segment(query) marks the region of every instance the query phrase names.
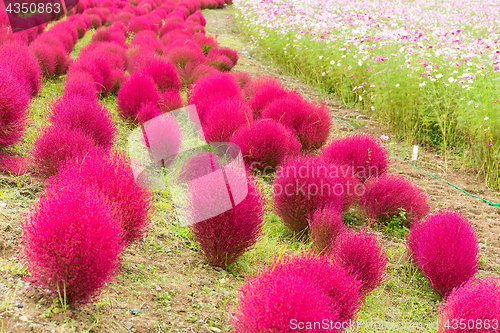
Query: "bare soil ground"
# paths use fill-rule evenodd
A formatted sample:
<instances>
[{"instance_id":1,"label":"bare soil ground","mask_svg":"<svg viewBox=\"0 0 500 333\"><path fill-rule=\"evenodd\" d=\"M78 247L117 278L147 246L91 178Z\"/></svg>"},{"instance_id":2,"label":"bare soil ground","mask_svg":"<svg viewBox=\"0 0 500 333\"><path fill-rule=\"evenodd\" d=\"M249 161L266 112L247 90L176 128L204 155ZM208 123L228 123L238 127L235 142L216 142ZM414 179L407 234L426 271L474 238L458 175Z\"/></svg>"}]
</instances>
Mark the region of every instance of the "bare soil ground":
<instances>
[{"instance_id":1,"label":"bare soil ground","mask_svg":"<svg viewBox=\"0 0 500 333\"><path fill-rule=\"evenodd\" d=\"M105 290L97 302L63 311L60 305L37 288L31 288L26 279L27 271L17 260L17 244L21 230L19 221L42 190L42 185L28 176L16 177L0 173L0 332L139 332L222 332L228 330L231 310L236 301L236 293L244 278L240 273L216 269L206 264L195 242L187 235L186 230L172 223L173 210L163 199L160 193L155 193L156 211L152 223L152 232L146 239L126 250L120 275ZM500 208L490 206L480 200L467 196L460 191L410 165L411 145L398 142L392 137L393 144L388 146L395 154L403 159L393 159L390 172L402 174L416 181L429 195L433 210L444 208L460 209L472 221L479 235L481 251L486 259L481 266L481 275L493 274L497 276L500 271ZM244 37L238 30L232 9L203 11L207 21L207 34L218 35L219 44L238 50L241 58L234 70L249 72L252 76L265 75L275 75L288 88L299 88L312 99L325 101L337 117L349 121L359 130L377 135L391 135L384 126L368 116L361 115L356 109L340 105L333 96L325 96L312 87L288 75L277 66L254 54L252 59L247 56ZM485 188L481 179L476 179L473 172L456 167L452 156L447 159L430 151L421 151L418 162L420 167L472 193L477 194L492 202L500 202L500 195ZM332 136L351 132L349 125L333 119ZM389 246L400 244L401 240L385 237L384 242Z\"/></svg>"}]
</instances>

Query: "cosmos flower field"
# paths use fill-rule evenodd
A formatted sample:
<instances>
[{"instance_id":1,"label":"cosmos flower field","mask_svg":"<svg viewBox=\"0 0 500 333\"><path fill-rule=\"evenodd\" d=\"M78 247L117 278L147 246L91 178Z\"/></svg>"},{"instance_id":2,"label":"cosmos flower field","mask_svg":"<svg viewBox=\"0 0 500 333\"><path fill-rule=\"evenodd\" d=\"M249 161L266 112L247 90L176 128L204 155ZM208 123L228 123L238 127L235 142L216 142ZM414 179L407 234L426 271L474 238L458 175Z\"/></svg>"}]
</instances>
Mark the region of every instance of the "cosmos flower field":
<instances>
[{"instance_id":1,"label":"cosmos flower field","mask_svg":"<svg viewBox=\"0 0 500 333\"><path fill-rule=\"evenodd\" d=\"M249 49L263 51L273 60L325 90L339 94L346 104L354 104L390 123L393 132L408 140L450 149L457 153L463 166L483 168L487 185L498 188L500 184L500 170L498 166L500 127L498 116L500 111L500 54L499 35L500 15L497 2L493 1L301 1L278 1L237 0L235 4L240 25L253 42Z\"/></svg>"}]
</instances>

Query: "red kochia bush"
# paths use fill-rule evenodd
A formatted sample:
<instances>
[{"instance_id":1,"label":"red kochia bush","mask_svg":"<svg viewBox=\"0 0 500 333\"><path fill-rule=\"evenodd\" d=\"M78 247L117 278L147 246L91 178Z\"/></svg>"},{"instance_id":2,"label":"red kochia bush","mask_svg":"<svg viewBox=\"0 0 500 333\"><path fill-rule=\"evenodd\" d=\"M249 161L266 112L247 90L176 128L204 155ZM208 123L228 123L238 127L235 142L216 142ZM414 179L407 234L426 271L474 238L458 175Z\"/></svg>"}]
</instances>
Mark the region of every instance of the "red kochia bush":
<instances>
[{"instance_id":1,"label":"red kochia bush","mask_svg":"<svg viewBox=\"0 0 500 333\"><path fill-rule=\"evenodd\" d=\"M58 44L53 44L49 42L37 39L29 46L31 50L38 59L44 76L48 78L52 76L59 76L66 72L67 69L70 62L70 59L68 55L65 51L62 45Z\"/></svg>"},{"instance_id":2,"label":"red kochia bush","mask_svg":"<svg viewBox=\"0 0 500 333\"><path fill-rule=\"evenodd\" d=\"M252 111L244 101L236 99L226 99L218 102L214 102L204 115L203 120L203 131L207 142L228 142L235 131L239 128L249 123L252 119Z\"/></svg>"},{"instance_id":3,"label":"red kochia bush","mask_svg":"<svg viewBox=\"0 0 500 333\"><path fill-rule=\"evenodd\" d=\"M171 90L169 89L164 91L161 95L160 108L161 109L163 113L178 109L182 107L183 107L183 100L181 95L180 94L179 90Z\"/></svg>"},{"instance_id":4,"label":"red kochia bush","mask_svg":"<svg viewBox=\"0 0 500 333\"><path fill-rule=\"evenodd\" d=\"M458 288L454 289L446 299L445 303L440 305L439 310L439 333L457 332L457 330L452 328L456 325L456 319L464 319L467 324L470 320L474 322L474 326L469 324L470 329L466 330L460 330L460 332L498 332L498 329L493 329L497 326L500 315L500 279L491 277L484 277L476 280L472 279Z\"/></svg>"},{"instance_id":5,"label":"red kochia bush","mask_svg":"<svg viewBox=\"0 0 500 333\"><path fill-rule=\"evenodd\" d=\"M202 77L214 73L218 71L215 68L207 64L199 64L189 63L183 68L178 68L178 73L181 80L183 86L189 86Z\"/></svg>"},{"instance_id":6,"label":"red kochia bush","mask_svg":"<svg viewBox=\"0 0 500 333\"><path fill-rule=\"evenodd\" d=\"M188 104L195 104L201 121L203 122L205 114L212 104L217 103L223 99L244 100L238 82L234 76L229 73L223 73L215 72L217 73L210 74L198 80L191 91Z\"/></svg>"},{"instance_id":7,"label":"red kochia bush","mask_svg":"<svg viewBox=\"0 0 500 333\"><path fill-rule=\"evenodd\" d=\"M59 100L54 105L52 109L53 113L50 121L55 125L61 127L65 127L69 129L79 129L90 135L96 143L106 149L111 148L117 132L112 116L107 109L96 101L87 99L77 95L73 95Z\"/></svg>"},{"instance_id":8,"label":"red kochia bush","mask_svg":"<svg viewBox=\"0 0 500 333\"><path fill-rule=\"evenodd\" d=\"M259 276L247 281L245 285L239 291L238 309L232 323L235 327L234 333L252 333L269 332L294 333L298 329L290 323L310 323L327 321L338 322L338 308L335 303L332 304L330 297L317 288L308 278L289 275L276 276L268 275ZM317 327L306 331L315 333L326 332L340 332L340 330L328 330Z\"/></svg>"},{"instance_id":9,"label":"red kochia bush","mask_svg":"<svg viewBox=\"0 0 500 333\"><path fill-rule=\"evenodd\" d=\"M141 188L136 184L130 164L126 156L117 152L109 154L99 150L92 150L86 155L63 164L57 176L49 179L48 184L49 191L57 192L61 188L73 179L78 179L79 183L95 187L103 193L108 202L114 209L114 214L123 230L120 234L122 243L128 245L144 236L148 230L148 226L152 211L152 198L149 192Z\"/></svg>"},{"instance_id":10,"label":"red kochia bush","mask_svg":"<svg viewBox=\"0 0 500 333\"><path fill-rule=\"evenodd\" d=\"M92 75L86 72L80 71L75 71L70 74L66 76L66 82L64 90L64 99L73 95L80 96L89 100L98 101L99 92L97 89L96 85L93 81Z\"/></svg>"},{"instance_id":11,"label":"red kochia bush","mask_svg":"<svg viewBox=\"0 0 500 333\"><path fill-rule=\"evenodd\" d=\"M247 280L241 289L239 295L238 307L233 322L237 332L295 332L297 328L291 328L292 319L307 318L314 318L321 315L330 322L348 325L350 320L354 320L362 302L361 296L359 292L360 284L353 276L349 274L338 264L332 261L326 256L316 256L312 254L293 255L285 255L281 258L276 258L277 262L266 267L263 273ZM277 288L277 283L284 281L289 288ZM342 331L330 326L329 332L338 332ZM307 294L314 298L310 303L305 299ZM326 300L329 305L326 309L322 306ZM327 300L319 296L317 292L327 297ZM319 332L320 330L311 330L307 329L307 332ZM315 305L313 300L318 300L321 304ZM295 286L290 282L295 281ZM294 295L298 297L296 302Z\"/></svg>"},{"instance_id":12,"label":"red kochia bush","mask_svg":"<svg viewBox=\"0 0 500 333\"><path fill-rule=\"evenodd\" d=\"M311 240L317 252L328 254L330 251L332 241L334 241L339 233L345 228L342 216L342 211L337 208L327 205L327 206L319 208L312 214L308 221L310 230Z\"/></svg>"},{"instance_id":13,"label":"red kochia bush","mask_svg":"<svg viewBox=\"0 0 500 333\"><path fill-rule=\"evenodd\" d=\"M308 225L307 220L314 211L325 206L330 205L335 209L342 209L343 201L343 186L337 174L331 174L329 165L315 156L306 156L290 159L282 164L277 170L274 182L273 195L275 202L275 209L278 215L282 218L285 225L292 231L300 236L306 236L308 232Z\"/></svg>"},{"instance_id":14,"label":"red kochia bush","mask_svg":"<svg viewBox=\"0 0 500 333\"><path fill-rule=\"evenodd\" d=\"M366 295L382 284L384 277L388 260L385 252L378 243L376 236L372 233L368 233L366 229L356 232L345 228L332 242L333 248L333 257L340 261L346 270L350 271L362 284L360 291L363 295Z\"/></svg>"},{"instance_id":15,"label":"red kochia bush","mask_svg":"<svg viewBox=\"0 0 500 333\"><path fill-rule=\"evenodd\" d=\"M205 56L200 46L194 41L190 43L188 41L184 42L180 43L176 43L172 46L167 46L166 51L166 57L171 61L178 67L182 68L186 66L187 63L192 62L196 64L204 63L205 59Z\"/></svg>"},{"instance_id":16,"label":"red kochia bush","mask_svg":"<svg viewBox=\"0 0 500 333\"><path fill-rule=\"evenodd\" d=\"M307 151L317 149L324 145L328 138L331 126L331 119L327 105L315 105L305 100L296 92L289 92L286 96L271 102L261 114L262 118L271 118L289 127L294 130L299 140L302 144L302 148Z\"/></svg>"},{"instance_id":17,"label":"red kochia bush","mask_svg":"<svg viewBox=\"0 0 500 333\"><path fill-rule=\"evenodd\" d=\"M231 62L231 68L235 66L237 63L239 58L238 55L237 51L230 48L224 47L215 47L211 49L210 50L207 55L210 58L214 57L215 58L219 57L220 56L224 56L228 58Z\"/></svg>"},{"instance_id":18,"label":"red kochia bush","mask_svg":"<svg viewBox=\"0 0 500 333\"><path fill-rule=\"evenodd\" d=\"M48 126L36 140L33 145L31 153L34 165L40 172L42 176L47 177L56 173L60 162L82 156L91 150L95 148L95 141L86 133L79 129L72 130L55 126Z\"/></svg>"},{"instance_id":19,"label":"red kochia bush","mask_svg":"<svg viewBox=\"0 0 500 333\"><path fill-rule=\"evenodd\" d=\"M250 125L244 126L235 132L231 139L232 142L238 145L241 149L243 158L246 164L252 169L271 169L276 167L288 156L296 156L300 155L300 151L301 145L290 129L281 124L269 119L265 119L260 121L251 123Z\"/></svg>"},{"instance_id":20,"label":"red kochia bush","mask_svg":"<svg viewBox=\"0 0 500 333\"><path fill-rule=\"evenodd\" d=\"M22 253L26 259L31 281L44 289L50 290L55 297L65 294L66 299L69 304L90 302L114 276L119 269L123 247L120 243L120 238L121 229L107 200L95 189L87 184L83 185L72 180L56 192L49 194L42 194L37 205L33 206L28 216L22 224L23 233L22 242Z\"/></svg>"},{"instance_id":21,"label":"red kochia bush","mask_svg":"<svg viewBox=\"0 0 500 333\"><path fill-rule=\"evenodd\" d=\"M262 234L262 230L264 210L264 199L262 195L255 187L253 183L253 179L249 179L248 184L248 193L245 199L231 209L213 217L194 224L190 225L190 229L209 263L224 268L235 262L237 258L250 249L258 240ZM203 200L205 189L194 188L191 193L194 194L194 200ZM223 194L221 193L210 193L215 196ZM226 187L221 189L227 191Z\"/></svg>"},{"instance_id":22,"label":"red kochia bush","mask_svg":"<svg viewBox=\"0 0 500 333\"><path fill-rule=\"evenodd\" d=\"M188 182L196 179L216 171L223 167L218 156L212 153L206 152L200 152L187 159L184 163L177 179L178 183Z\"/></svg>"},{"instance_id":23,"label":"red kochia bush","mask_svg":"<svg viewBox=\"0 0 500 333\"><path fill-rule=\"evenodd\" d=\"M30 98L25 88L13 75L7 68L0 67L0 148L8 146L16 143L20 140L24 133L26 125L26 121L28 116L28 107Z\"/></svg>"},{"instance_id":24,"label":"red kochia bush","mask_svg":"<svg viewBox=\"0 0 500 333\"><path fill-rule=\"evenodd\" d=\"M221 54L222 55L212 55L208 57L207 58L209 62L209 65L214 67L215 68L220 71L230 71L233 67L233 65L230 59L226 56Z\"/></svg>"},{"instance_id":25,"label":"red kochia bush","mask_svg":"<svg viewBox=\"0 0 500 333\"><path fill-rule=\"evenodd\" d=\"M476 234L469 220L458 211L448 210L443 210L429 216L425 221L414 223L407 238L407 243L410 256L428 279L432 287L442 296L448 295L452 290L471 278L477 273L479 264L478 247L478 242Z\"/></svg>"},{"instance_id":26,"label":"red kochia bush","mask_svg":"<svg viewBox=\"0 0 500 333\"><path fill-rule=\"evenodd\" d=\"M427 194L414 183L408 180L404 176L398 175L385 174L380 177L371 179L365 183L365 192L359 201L360 208L371 221L387 222L393 216L399 214L401 209L404 209L407 219L406 226L409 227L409 221L416 219L423 219L430 211L430 207L427 201Z\"/></svg>"},{"instance_id":27,"label":"red kochia bush","mask_svg":"<svg viewBox=\"0 0 500 333\"><path fill-rule=\"evenodd\" d=\"M0 45L0 67L8 67L12 73L25 88L24 88L30 95L34 96L38 95L42 85L42 72L37 58L31 50L25 45L18 43L5 43Z\"/></svg>"},{"instance_id":28,"label":"red kochia bush","mask_svg":"<svg viewBox=\"0 0 500 333\"><path fill-rule=\"evenodd\" d=\"M118 93L117 99L118 111L120 117L134 121L140 108L143 103L151 103L156 104L160 102L160 95L152 78L148 76L138 73L131 75L129 80L123 83Z\"/></svg>"},{"instance_id":29,"label":"red kochia bush","mask_svg":"<svg viewBox=\"0 0 500 333\"><path fill-rule=\"evenodd\" d=\"M142 73L151 77L154 81L159 91L162 92L166 91L167 89L172 90L176 90L178 91L181 87L181 83L177 72L175 66L172 62L159 59L153 59L147 66L141 70L141 74Z\"/></svg>"},{"instance_id":30,"label":"red kochia bush","mask_svg":"<svg viewBox=\"0 0 500 333\"><path fill-rule=\"evenodd\" d=\"M378 177L387 171L389 164L389 154L386 148L379 143L376 138L371 135L358 133L339 138L334 140L322 149L322 155L327 161L345 164L353 167L359 179L363 182L372 177Z\"/></svg>"},{"instance_id":31,"label":"red kochia bush","mask_svg":"<svg viewBox=\"0 0 500 333\"><path fill-rule=\"evenodd\" d=\"M256 118L260 117L261 112L273 101L282 97L286 96L287 92L281 85L281 83L274 78L262 76L255 79L251 81L251 84L247 85L244 90L245 97L250 98L249 102L251 106L254 111L254 115Z\"/></svg>"}]
</instances>

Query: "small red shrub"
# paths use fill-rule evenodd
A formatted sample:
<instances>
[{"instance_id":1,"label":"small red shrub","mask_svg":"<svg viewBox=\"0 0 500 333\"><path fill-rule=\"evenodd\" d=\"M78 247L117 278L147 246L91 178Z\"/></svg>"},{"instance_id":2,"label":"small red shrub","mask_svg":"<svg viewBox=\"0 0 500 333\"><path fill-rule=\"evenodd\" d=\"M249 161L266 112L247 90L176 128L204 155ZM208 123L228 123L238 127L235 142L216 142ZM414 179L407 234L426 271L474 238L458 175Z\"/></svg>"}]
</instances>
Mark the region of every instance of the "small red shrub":
<instances>
[{"instance_id":1,"label":"small red shrub","mask_svg":"<svg viewBox=\"0 0 500 333\"><path fill-rule=\"evenodd\" d=\"M156 103L142 103L139 109L137 116L137 121L140 123L145 123L145 122L154 118L161 115L162 113L160 109Z\"/></svg>"},{"instance_id":2,"label":"small red shrub","mask_svg":"<svg viewBox=\"0 0 500 333\"><path fill-rule=\"evenodd\" d=\"M223 167L218 156L212 153L206 152L200 152L187 159L184 163L177 179L178 183L188 182L196 179L216 171Z\"/></svg>"},{"instance_id":3,"label":"small red shrub","mask_svg":"<svg viewBox=\"0 0 500 333\"><path fill-rule=\"evenodd\" d=\"M327 161L345 164L353 167L359 179L364 182L369 178L378 177L387 171L389 164L389 154L386 148L379 143L375 137L365 134L358 133L340 138L334 140L321 151L322 155Z\"/></svg>"},{"instance_id":4,"label":"small red shrub","mask_svg":"<svg viewBox=\"0 0 500 333\"><path fill-rule=\"evenodd\" d=\"M217 55L213 56L210 56L207 58L210 66L212 66L218 70L221 71L229 71L232 69L233 65L230 59L224 55Z\"/></svg>"},{"instance_id":5,"label":"small red shrub","mask_svg":"<svg viewBox=\"0 0 500 333\"><path fill-rule=\"evenodd\" d=\"M0 148L12 145L18 142L24 134L26 126L26 121L28 117L28 109L30 98L25 88L13 75L7 68L0 67Z\"/></svg>"},{"instance_id":6,"label":"small red shrub","mask_svg":"<svg viewBox=\"0 0 500 333\"><path fill-rule=\"evenodd\" d=\"M181 82L178 75L175 65L171 62L163 61L159 59L155 59L149 63L146 67L141 70L141 74L142 73L151 77L154 81L157 87L160 92L164 92L167 90L176 90L178 91L181 87Z\"/></svg>"},{"instance_id":7,"label":"small red shrub","mask_svg":"<svg viewBox=\"0 0 500 333\"><path fill-rule=\"evenodd\" d=\"M199 44L203 51L205 55L208 54L208 53L211 49L219 46L218 42L212 37L206 35L202 33L198 33L193 36L197 43Z\"/></svg>"},{"instance_id":8,"label":"small red shrub","mask_svg":"<svg viewBox=\"0 0 500 333\"><path fill-rule=\"evenodd\" d=\"M289 275L277 275L268 274L249 279L241 288L238 295L238 309L232 321L236 333L252 333L269 332L292 333L296 332L298 326L292 324L321 322L326 321L334 323L338 321L338 307L331 301L330 297L317 288L308 278ZM327 330L318 327L306 330L311 333L330 332L340 332L340 330Z\"/></svg>"},{"instance_id":9,"label":"small red shrub","mask_svg":"<svg viewBox=\"0 0 500 333\"><path fill-rule=\"evenodd\" d=\"M55 126L51 126L46 128L36 140L33 145L31 153L34 165L43 177L47 177L57 173L60 162L82 156L89 152L90 150L95 149L95 141L86 133L81 130L70 130L66 128L62 128Z\"/></svg>"},{"instance_id":10,"label":"small red shrub","mask_svg":"<svg viewBox=\"0 0 500 333\"><path fill-rule=\"evenodd\" d=\"M123 154L116 152L110 154L97 150L92 150L86 155L62 164L58 176L48 179L48 191L56 192L74 179L78 179L78 183L97 188L106 198L113 209L113 213L123 230L120 234L120 242L128 246L135 241L141 238L147 233L152 211L152 196L148 191L141 188L136 184L128 158Z\"/></svg>"},{"instance_id":11,"label":"small red shrub","mask_svg":"<svg viewBox=\"0 0 500 333\"><path fill-rule=\"evenodd\" d=\"M442 296L448 295L452 290L473 277L477 273L479 264L478 247L478 242L476 234L469 220L458 211L443 210L429 216L424 222L414 222L407 238L407 244L410 256L428 279L432 287Z\"/></svg>"},{"instance_id":12,"label":"small red shrub","mask_svg":"<svg viewBox=\"0 0 500 333\"><path fill-rule=\"evenodd\" d=\"M340 232L346 228L342 216L342 211L335 207L327 206L316 209L308 220L309 224L311 239L317 253L322 253L326 254L330 253L332 241L334 241Z\"/></svg>"},{"instance_id":13,"label":"small red shrub","mask_svg":"<svg viewBox=\"0 0 500 333\"><path fill-rule=\"evenodd\" d=\"M285 97L272 101L261 114L262 118L268 118L273 119L285 125L294 130L299 140L302 144L302 149L306 151L316 150L325 144L329 136L331 125L331 119L328 108L325 104L317 105L313 104L305 100L296 92L290 92Z\"/></svg>"},{"instance_id":14,"label":"small red shrub","mask_svg":"<svg viewBox=\"0 0 500 333\"><path fill-rule=\"evenodd\" d=\"M45 289L49 289L54 296L64 295L69 304L89 302L100 293L107 283L111 281L119 269L123 247L120 243L121 228L113 214L113 210L101 193L91 186L80 184L73 179L55 193L41 195L39 202L33 206L28 216L22 224L23 233L22 240L22 253L27 263L31 282Z\"/></svg>"},{"instance_id":15,"label":"small red shrub","mask_svg":"<svg viewBox=\"0 0 500 333\"><path fill-rule=\"evenodd\" d=\"M118 93L117 100L118 110L120 117L134 121L140 108L142 103L149 103L158 104L160 101L160 95L152 78L148 76L137 73L131 76L128 81L123 83Z\"/></svg>"},{"instance_id":16,"label":"small red shrub","mask_svg":"<svg viewBox=\"0 0 500 333\"><path fill-rule=\"evenodd\" d=\"M79 129L83 131L93 138L96 143L106 149L110 149L112 147L117 131L112 117L107 108L95 101L77 95L73 95L62 99L55 103L52 110L51 122L56 126L71 129Z\"/></svg>"},{"instance_id":17,"label":"small red shrub","mask_svg":"<svg viewBox=\"0 0 500 333\"><path fill-rule=\"evenodd\" d=\"M197 65L193 63L189 63L183 68L178 68L178 73L182 83L185 87L192 85L196 81L205 76L217 72L215 68L207 64L199 64Z\"/></svg>"},{"instance_id":18,"label":"small red shrub","mask_svg":"<svg viewBox=\"0 0 500 333\"><path fill-rule=\"evenodd\" d=\"M255 79L251 81L251 84L245 86L244 91L245 96L250 99L249 102L251 106L254 111L254 117L259 118L261 113L271 102L275 100L286 96L287 92L282 86L280 82L273 78L269 77L262 76Z\"/></svg>"},{"instance_id":19,"label":"small red shrub","mask_svg":"<svg viewBox=\"0 0 500 333\"><path fill-rule=\"evenodd\" d=\"M361 294L365 296L379 286L383 282L385 274L388 259L386 254L379 243L376 237L373 233L369 233L366 228L358 232L354 232L353 230L345 229L339 233L335 240L332 240L333 250L333 257L340 261L344 268L353 274L362 284L360 290Z\"/></svg>"},{"instance_id":20,"label":"small red shrub","mask_svg":"<svg viewBox=\"0 0 500 333\"><path fill-rule=\"evenodd\" d=\"M68 74L66 78L66 82L64 90L64 98L69 97L73 95L81 96L84 98L97 101L99 92L97 89L92 77L89 73L81 71L74 71Z\"/></svg>"},{"instance_id":21,"label":"small red shrub","mask_svg":"<svg viewBox=\"0 0 500 333\"><path fill-rule=\"evenodd\" d=\"M205 138L207 142L228 142L235 131L246 124L249 124L252 119L252 111L244 101L236 99L226 99L216 103L214 102L204 115L203 120L203 130Z\"/></svg>"},{"instance_id":22,"label":"small red shrub","mask_svg":"<svg viewBox=\"0 0 500 333\"><path fill-rule=\"evenodd\" d=\"M178 67L182 68L186 66L187 63L191 62L197 64L203 63L206 59L200 46L194 42L191 44L184 44L172 46L170 49L166 50L166 57L171 61Z\"/></svg>"},{"instance_id":23,"label":"small red shrub","mask_svg":"<svg viewBox=\"0 0 500 333\"><path fill-rule=\"evenodd\" d=\"M416 219L423 219L430 211L430 207L427 201L427 194L414 183L399 175L384 174L380 177L371 179L365 183L365 188L364 195L360 198L359 203L360 208L369 219L373 221L387 222L393 216L399 214L401 209L404 209L407 219L406 227L410 226L409 221Z\"/></svg>"},{"instance_id":24,"label":"small red shrub","mask_svg":"<svg viewBox=\"0 0 500 333\"><path fill-rule=\"evenodd\" d=\"M183 102L182 97L180 94L179 90L171 90L169 89L164 91L161 95L160 108L163 113L178 109L182 107L183 107Z\"/></svg>"},{"instance_id":25,"label":"small red shrub","mask_svg":"<svg viewBox=\"0 0 500 333\"><path fill-rule=\"evenodd\" d=\"M250 75L246 72L232 72L232 73L236 78L237 79L244 94L245 94L245 90L245 89L247 86L252 84L252 79ZM245 99L247 96L245 95Z\"/></svg>"},{"instance_id":26,"label":"small red shrub","mask_svg":"<svg viewBox=\"0 0 500 333\"><path fill-rule=\"evenodd\" d=\"M232 135L231 142L237 144L241 149L243 158L246 164L252 169L263 169L267 171L276 167L288 156L299 156L301 145L290 129L270 119L265 119L257 122L253 122L249 125L240 128Z\"/></svg>"},{"instance_id":27,"label":"small red shrub","mask_svg":"<svg viewBox=\"0 0 500 333\"><path fill-rule=\"evenodd\" d=\"M208 53L208 57L210 58L212 57L216 58L220 56L224 56L231 60L232 66L230 67L234 67L237 63L239 58L238 55L237 51L234 50L230 48L224 47L216 47L211 49Z\"/></svg>"},{"instance_id":28,"label":"small red shrub","mask_svg":"<svg viewBox=\"0 0 500 333\"><path fill-rule=\"evenodd\" d=\"M245 199L231 209L218 215L197 223L190 225L190 229L194 237L200 245L206 259L210 264L224 268L235 262L237 258L250 249L258 240L262 234L262 230L264 210L264 200L262 194L257 190L253 184L253 178L248 181L248 193ZM194 196L195 200L199 199L204 201L204 195L200 195L207 190L194 187L189 190Z\"/></svg>"},{"instance_id":29,"label":"small red shrub","mask_svg":"<svg viewBox=\"0 0 500 333\"><path fill-rule=\"evenodd\" d=\"M343 193L344 189L339 177L335 174L331 174L330 165L315 156L304 156L290 159L282 164L277 170L274 182L273 193L275 204L275 209L277 213L283 220L283 222L289 229L300 237L305 237L308 232L308 224L307 220L315 211L328 205L335 209L342 209L343 203Z\"/></svg>"},{"instance_id":30,"label":"small red shrub","mask_svg":"<svg viewBox=\"0 0 500 333\"><path fill-rule=\"evenodd\" d=\"M486 278L472 279L461 286L453 290L446 299L446 303L439 305L439 326L438 333L458 332L452 327L456 327L456 320L464 320L468 325L468 329L459 330L462 332L468 332L472 333L487 332L498 332L496 328L500 317L500 279L491 277L484 277ZM472 322L476 324L471 325Z\"/></svg>"},{"instance_id":31,"label":"small red shrub","mask_svg":"<svg viewBox=\"0 0 500 333\"><path fill-rule=\"evenodd\" d=\"M198 80L192 88L188 104L195 104L201 121L203 122L203 120L207 111L213 104L225 99L240 100L244 100L237 80L236 80L232 74L215 72L215 73L207 75Z\"/></svg>"},{"instance_id":32,"label":"small red shrub","mask_svg":"<svg viewBox=\"0 0 500 333\"><path fill-rule=\"evenodd\" d=\"M37 59L41 69L42 73L45 78L49 78L55 75L56 71L57 61L57 57L54 51L51 46L45 43L34 41L29 47ZM60 53L65 51L60 48L59 49ZM57 49L55 52L58 52Z\"/></svg>"}]
</instances>

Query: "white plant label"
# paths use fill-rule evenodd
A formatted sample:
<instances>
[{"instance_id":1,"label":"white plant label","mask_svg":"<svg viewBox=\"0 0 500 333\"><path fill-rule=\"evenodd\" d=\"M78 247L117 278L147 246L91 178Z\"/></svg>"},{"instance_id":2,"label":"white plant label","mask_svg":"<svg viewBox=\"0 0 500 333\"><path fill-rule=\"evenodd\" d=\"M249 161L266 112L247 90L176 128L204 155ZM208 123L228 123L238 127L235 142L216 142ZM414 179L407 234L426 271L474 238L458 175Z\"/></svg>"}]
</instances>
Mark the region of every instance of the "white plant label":
<instances>
[{"instance_id":1,"label":"white plant label","mask_svg":"<svg viewBox=\"0 0 500 333\"><path fill-rule=\"evenodd\" d=\"M418 145L414 145L413 149L412 160L412 161L416 161L417 160L418 150Z\"/></svg>"}]
</instances>

